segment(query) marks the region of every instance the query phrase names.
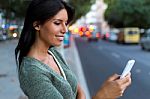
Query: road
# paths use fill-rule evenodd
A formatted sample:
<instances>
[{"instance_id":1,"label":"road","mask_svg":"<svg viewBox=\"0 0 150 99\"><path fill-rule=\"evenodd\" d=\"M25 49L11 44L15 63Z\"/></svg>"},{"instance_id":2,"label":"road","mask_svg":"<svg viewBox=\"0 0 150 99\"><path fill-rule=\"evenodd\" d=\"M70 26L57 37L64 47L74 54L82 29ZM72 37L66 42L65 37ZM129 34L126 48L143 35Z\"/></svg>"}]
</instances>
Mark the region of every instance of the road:
<instances>
[{"instance_id":1,"label":"road","mask_svg":"<svg viewBox=\"0 0 150 99\"><path fill-rule=\"evenodd\" d=\"M92 97L100 87L104 81L105 80L111 75L115 73L120 74L121 74L122 71L126 63L129 59L134 59L137 61L136 62L131 72L132 74L132 85L127 89L122 97L119 98L122 99L149 99L150 97L150 63L149 65L150 57L150 52L144 51L142 51L139 45L126 45L118 44L106 41L101 40L98 42L87 42L86 39L80 38L76 38L76 43L81 61L89 90L89 91Z\"/></svg>"},{"instance_id":2,"label":"road","mask_svg":"<svg viewBox=\"0 0 150 99\"><path fill-rule=\"evenodd\" d=\"M17 70L15 61L15 57L14 50L17 43L17 40L9 40L7 41L1 41L0 44L0 99L25 99L24 96L24 95L21 90L19 86L19 84L17 76Z\"/></svg>"}]
</instances>

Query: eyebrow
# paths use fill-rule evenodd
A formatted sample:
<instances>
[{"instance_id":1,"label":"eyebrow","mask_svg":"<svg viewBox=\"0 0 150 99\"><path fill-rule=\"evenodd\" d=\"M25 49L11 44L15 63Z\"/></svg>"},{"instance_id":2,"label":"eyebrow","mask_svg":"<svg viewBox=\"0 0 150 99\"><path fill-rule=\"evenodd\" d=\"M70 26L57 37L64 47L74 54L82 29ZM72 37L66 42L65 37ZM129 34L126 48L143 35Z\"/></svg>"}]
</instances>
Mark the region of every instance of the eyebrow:
<instances>
[{"instance_id":1,"label":"eyebrow","mask_svg":"<svg viewBox=\"0 0 150 99\"><path fill-rule=\"evenodd\" d=\"M53 21L57 20L58 21L64 21L60 19L53 19ZM68 21L67 19L66 22Z\"/></svg>"}]
</instances>

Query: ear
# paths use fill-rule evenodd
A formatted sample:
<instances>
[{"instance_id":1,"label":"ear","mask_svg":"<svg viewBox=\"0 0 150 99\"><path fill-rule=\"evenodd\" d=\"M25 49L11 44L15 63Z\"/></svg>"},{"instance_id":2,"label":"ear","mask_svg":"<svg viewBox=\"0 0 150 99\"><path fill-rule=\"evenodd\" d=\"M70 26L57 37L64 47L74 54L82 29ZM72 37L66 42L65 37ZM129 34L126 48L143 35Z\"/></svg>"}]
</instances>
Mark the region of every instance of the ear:
<instances>
[{"instance_id":1,"label":"ear","mask_svg":"<svg viewBox=\"0 0 150 99\"><path fill-rule=\"evenodd\" d=\"M36 22L33 22L33 26L35 29L35 30L39 31L40 29L40 25L38 21L34 21Z\"/></svg>"}]
</instances>

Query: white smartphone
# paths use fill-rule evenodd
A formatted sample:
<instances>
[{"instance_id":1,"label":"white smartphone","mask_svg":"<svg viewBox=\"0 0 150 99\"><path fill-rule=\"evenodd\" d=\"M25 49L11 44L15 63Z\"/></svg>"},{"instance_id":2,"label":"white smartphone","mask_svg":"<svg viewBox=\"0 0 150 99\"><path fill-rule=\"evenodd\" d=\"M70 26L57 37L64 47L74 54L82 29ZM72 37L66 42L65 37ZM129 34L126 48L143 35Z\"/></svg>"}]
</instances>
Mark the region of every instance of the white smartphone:
<instances>
[{"instance_id":1,"label":"white smartphone","mask_svg":"<svg viewBox=\"0 0 150 99\"><path fill-rule=\"evenodd\" d=\"M135 60L129 60L126 65L120 77L120 79L126 76L131 70L135 62Z\"/></svg>"}]
</instances>

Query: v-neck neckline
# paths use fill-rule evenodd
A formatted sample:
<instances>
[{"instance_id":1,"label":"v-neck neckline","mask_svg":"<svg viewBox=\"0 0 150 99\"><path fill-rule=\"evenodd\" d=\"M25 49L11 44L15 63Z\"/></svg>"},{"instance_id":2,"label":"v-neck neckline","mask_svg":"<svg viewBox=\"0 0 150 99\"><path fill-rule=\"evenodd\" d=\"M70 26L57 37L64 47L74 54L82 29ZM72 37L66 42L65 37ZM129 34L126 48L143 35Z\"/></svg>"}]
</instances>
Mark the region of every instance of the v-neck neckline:
<instances>
[{"instance_id":1,"label":"v-neck neckline","mask_svg":"<svg viewBox=\"0 0 150 99\"><path fill-rule=\"evenodd\" d=\"M60 74L59 74L54 70L50 67L52 66L50 66L47 64L46 64L39 60L33 57L27 56L26 56L23 58L31 59L43 65L49 70L53 72L53 74L58 75L56 76L60 75L58 76L62 78L65 80L67 80L66 77L66 76L63 69L60 64L60 63L52 51L48 50L48 54L52 55L53 58L56 63L56 64L58 67L60 71ZM37 67L38 67L38 66L37 65ZM40 67L41 67L41 66L40 65Z\"/></svg>"},{"instance_id":2,"label":"v-neck neckline","mask_svg":"<svg viewBox=\"0 0 150 99\"><path fill-rule=\"evenodd\" d=\"M66 76L64 71L60 63L56 57L53 53L52 51L48 50L48 54L49 52L50 56L51 54L58 67L61 73L61 77L62 75L63 77L66 81Z\"/></svg>"}]
</instances>

